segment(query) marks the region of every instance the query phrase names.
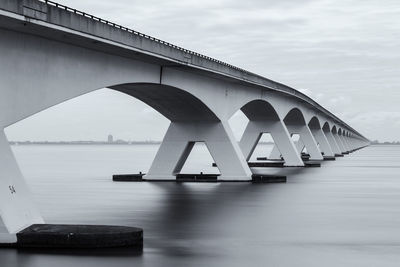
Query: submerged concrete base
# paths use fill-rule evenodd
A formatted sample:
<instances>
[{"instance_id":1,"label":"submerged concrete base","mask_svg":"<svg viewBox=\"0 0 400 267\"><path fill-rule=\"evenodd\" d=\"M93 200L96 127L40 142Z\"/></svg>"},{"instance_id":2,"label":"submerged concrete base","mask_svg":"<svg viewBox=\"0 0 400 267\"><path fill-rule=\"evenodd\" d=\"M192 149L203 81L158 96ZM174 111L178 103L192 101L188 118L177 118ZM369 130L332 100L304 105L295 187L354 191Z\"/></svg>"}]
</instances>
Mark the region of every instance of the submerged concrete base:
<instances>
[{"instance_id":1,"label":"submerged concrete base","mask_svg":"<svg viewBox=\"0 0 400 267\"><path fill-rule=\"evenodd\" d=\"M252 174L252 182L255 183L286 183L287 179L287 177L286 176L274 175Z\"/></svg>"},{"instance_id":2,"label":"submerged concrete base","mask_svg":"<svg viewBox=\"0 0 400 267\"><path fill-rule=\"evenodd\" d=\"M190 183L241 183L246 182L246 183L250 182L255 183L279 183L286 182L286 176L279 175L259 174L253 174L251 180L247 179L239 180L219 180L218 177L221 174L207 174L201 173L199 174L177 174L175 179L151 179L149 180L145 178L139 177L138 179L137 174L116 175L112 176L114 181L123 182L166 182L185 183L189 182ZM115 176L119 177L116 181L114 178Z\"/></svg>"},{"instance_id":3,"label":"submerged concrete base","mask_svg":"<svg viewBox=\"0 0 400 267\"><path fill-rule=\"evenodd\" d=\"M267 161L265 160L272 161L283 161L284 159L283 158L277 159L269 159L266 157L258 157L255 159L262 161Z\"/></svg>"},{"instance_id":4,"label":"submerged concrete base","mask_svg":"<svg viewBox=\"0 0 400 267\"><path fill-rule=\"evenodd\" d=\"M270 162L248 162L249 167L276 167L280 168L284 167L284 162L282 161L274 161Z\"/></svg>"},{"instance_id":5,"label":"submerged concrete base","mask_svg":"<svg viewBox=\"0 0 400 267\"><path fill-rule=\"evenodd\" d=\"M129 181L142 181L145 174L140 172L139 174L127 174L113 175L113 181L122 181L120 182Z\"/></svg>"},{"instance_id":6,"label":"submerged concrete base","mask_svg":"<svg viewBox=\"0 0 400 267\"><path fill-rule=\"evenodd\" d=\"M101 248L124 247L131 247L140 250L143 248L143 232L142 228L119 226L91 225L68 225L46 224L35 224L16 234L17 240L15 243L9 244L0 244L0 246L23 248Z\"/></svg>"},{"instance_id":7,"label":"submerged concrete base","mask_svg":"<svg viewBox=\"0 0 400 267\"><path fill-rule=\"evenodd\" d=\"M207 174L202 173L198 174L177 174L176 177L176 182L217 182L218 175L219 176L221 175L217 174Z\"/></svg>"},{"instance_id":8,"label":"submerged concrete base","mask_svg":"<svg viewBox=\"0 0 400 267\"><path fill-rule=\"evenodd\" d=\"M304 163L304 167L321 167L321 163L317 161L305 161Z\"/></svg>"}]
</instances>

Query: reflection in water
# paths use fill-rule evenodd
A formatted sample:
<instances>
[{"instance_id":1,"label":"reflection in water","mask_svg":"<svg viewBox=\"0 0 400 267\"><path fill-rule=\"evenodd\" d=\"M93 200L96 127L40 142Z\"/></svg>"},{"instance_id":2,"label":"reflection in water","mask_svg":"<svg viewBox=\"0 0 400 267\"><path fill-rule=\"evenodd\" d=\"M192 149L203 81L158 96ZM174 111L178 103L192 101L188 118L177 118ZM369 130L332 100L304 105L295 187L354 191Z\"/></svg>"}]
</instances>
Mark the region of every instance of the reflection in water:
<instances>
[{"instance_id":1,"label":"reflection in water","mask_svg":"<svg viewBox=\"0 0 400 267\"><path fill-rule=\"evenodd\" d=\"M400 147L370 147L334 161L324 162L321 168L256 169L257 172L288 174L288 182L284 184L223 183L219 184L133 183L112 183L111 174L135 172L148 169L157 147L150 145L143 146L26 146L14 147L14 150L46 221L52 223L111 224L144 227L144 252L139 254L129 249L87 250L30 250L0 249L0 266L160 266L367 266L396 266L400 258L400 241L399 182L396 168L400 167ZM210 171L211 162L198 162L194 160L193 165L185 167L187 172ZM203 159L200 153L196 160Z\"/></svg>"}]
</instances>

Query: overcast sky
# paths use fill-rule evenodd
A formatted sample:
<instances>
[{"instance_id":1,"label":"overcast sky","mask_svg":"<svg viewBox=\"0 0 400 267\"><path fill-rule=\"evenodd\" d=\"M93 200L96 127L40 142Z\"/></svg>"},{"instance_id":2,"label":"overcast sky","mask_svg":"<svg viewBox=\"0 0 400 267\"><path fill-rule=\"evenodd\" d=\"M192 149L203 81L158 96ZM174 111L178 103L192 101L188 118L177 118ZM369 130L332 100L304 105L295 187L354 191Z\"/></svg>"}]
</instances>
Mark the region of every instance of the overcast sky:
<instances>
[{"instance_id":1,"label":"overcast sky","mask_svg":"<svg viewBox=\"0 0 400 267\"><path fill-rule=\"evenodd\" d=\"M370 139L389 140L400 140L400 92L398 88L400 81L400 2L396 0L255 0L240 1L236 0L174 0L164 1L148 0L144 1L120 0L60 0L59 3L90 13L167 41L221 60L291 86L307 94ZM10 140L105 140L107 134L112 133L115 137L130 140L161 140L168 124L167 120L143 103L120 93L109 90L101 90L64 103L35 115L8 128L7 133ZM235 133L239 135L245 120L239 115L232 120Z\"/></svg>"}]
</instances>

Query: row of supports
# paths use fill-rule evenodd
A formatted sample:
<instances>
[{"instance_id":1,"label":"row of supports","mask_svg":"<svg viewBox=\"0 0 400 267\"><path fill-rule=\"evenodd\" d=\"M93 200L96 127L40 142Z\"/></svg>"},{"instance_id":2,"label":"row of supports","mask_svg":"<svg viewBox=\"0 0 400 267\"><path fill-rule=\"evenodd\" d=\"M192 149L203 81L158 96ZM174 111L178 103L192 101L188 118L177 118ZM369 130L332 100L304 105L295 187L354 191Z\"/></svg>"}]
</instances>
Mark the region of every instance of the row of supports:
<instances>
[{"instance_id":1,"label":"row of supports","mask_svg":"<svg viewBox=\"0 0 400 267\"><path fill-rule=\"evenodd\" d=\"M227 121L223 122L171 122L166 134L149 171L146 176L146 180L157 179L170 179L179 174L195 143L204 142L220 171L222 180L251 179L252 173L248 165L251 156L262 135L267 132L272 135L275 145L268 159L282 159L287 167L300 167L305 166L300 153L305 149L310 156L310 160L322 160L348 153L367 144L367 142L346 136L340 134L336 131L314 125L308 125L300 120L290 120L270 119L268 120L250 120L239 143L235 139ZM292 139L293 134L297 134L301 137L296 143Z\"/></svg>"}]
</instances>

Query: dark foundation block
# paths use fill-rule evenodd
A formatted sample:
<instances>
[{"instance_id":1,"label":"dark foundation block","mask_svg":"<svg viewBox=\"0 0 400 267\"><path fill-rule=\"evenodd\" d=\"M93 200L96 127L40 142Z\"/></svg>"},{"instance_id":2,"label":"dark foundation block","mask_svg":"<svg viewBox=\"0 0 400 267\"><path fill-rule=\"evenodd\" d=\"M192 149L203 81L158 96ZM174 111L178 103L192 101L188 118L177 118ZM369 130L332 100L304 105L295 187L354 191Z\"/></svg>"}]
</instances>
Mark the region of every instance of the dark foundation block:
<instances>
[{"instance_id":1,"label":"dark foundation block","mask_svg":"<svg viewBox=\"0 0 400 267\"><path fill-rule=\"evenodd\" d=\"M16 234L17 238L17 242L12 246L19 248L101 248L124 247L131 247L140 250L143 248L143 231L141 228L121 226L91 225L75 225L41 224L34 224Z\"/></svg>"}]
</instances>

